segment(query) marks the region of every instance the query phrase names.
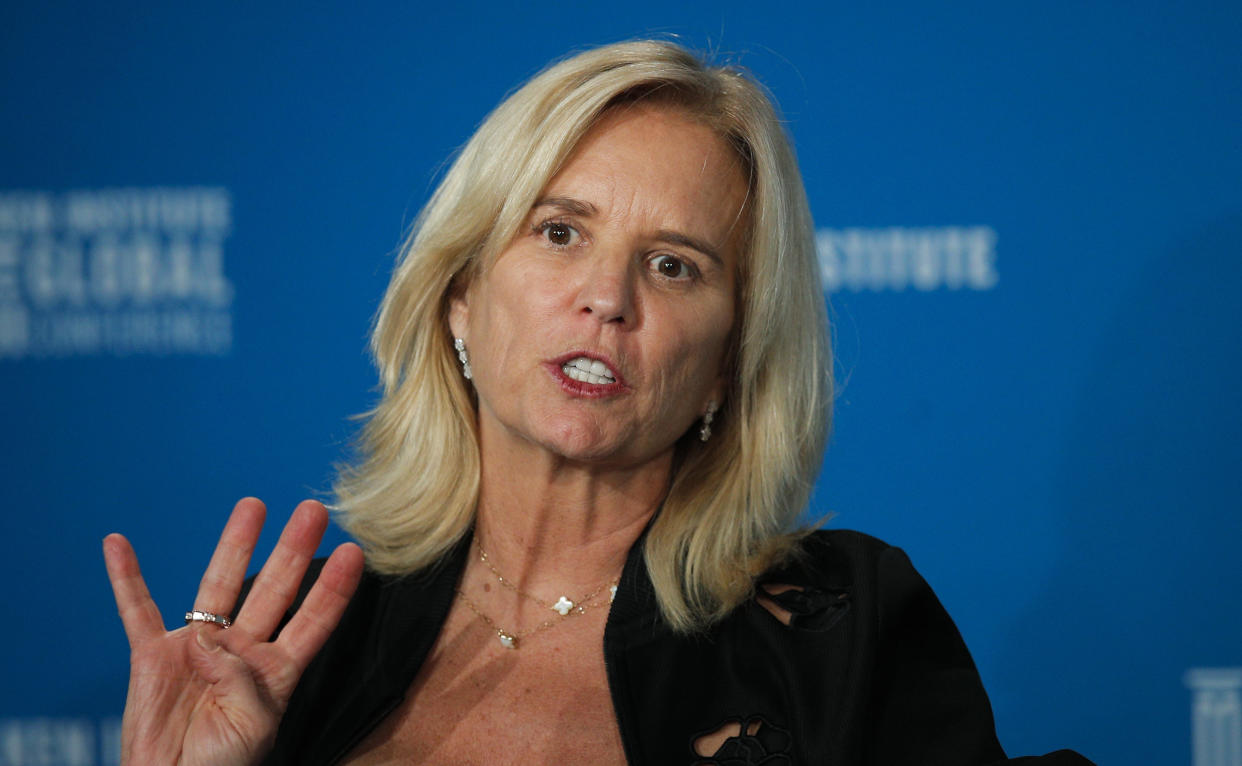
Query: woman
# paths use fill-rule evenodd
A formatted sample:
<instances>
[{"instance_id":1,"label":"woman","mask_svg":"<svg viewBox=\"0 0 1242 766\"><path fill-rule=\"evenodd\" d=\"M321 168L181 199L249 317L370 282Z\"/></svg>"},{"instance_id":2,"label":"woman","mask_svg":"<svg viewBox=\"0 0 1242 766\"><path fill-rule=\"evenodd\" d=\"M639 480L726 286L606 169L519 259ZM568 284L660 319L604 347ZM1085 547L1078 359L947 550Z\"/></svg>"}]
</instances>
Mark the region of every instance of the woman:
<instances>
[{"instance_id":1,"label":"woman","mask_svg":"<svg viewBox=\"0 0 1242 766\"><path fill-rule=\"evenodd\" d=\"M793 154L767 97L742 73L708 67L669 42L637 42L590 50L546 70L499 106L464 149L416 224L380 308L372 341L385 392L365 427L359 462L343 471L337 489L339 519L357 541L310 565L327 513L315 502L299 505L273 553L236 609L264 509L252 498L238 503L203 579L187 628L165 633L124 537L105 539L105 557L132 650L131 688L122 732L127 763L188 763L984 763L1003 759L980 681L952 623L900 551L854 532L808 533L795 527L821 459L830 405L830 364L807 205Z\"/></svg>"}]
</instances>

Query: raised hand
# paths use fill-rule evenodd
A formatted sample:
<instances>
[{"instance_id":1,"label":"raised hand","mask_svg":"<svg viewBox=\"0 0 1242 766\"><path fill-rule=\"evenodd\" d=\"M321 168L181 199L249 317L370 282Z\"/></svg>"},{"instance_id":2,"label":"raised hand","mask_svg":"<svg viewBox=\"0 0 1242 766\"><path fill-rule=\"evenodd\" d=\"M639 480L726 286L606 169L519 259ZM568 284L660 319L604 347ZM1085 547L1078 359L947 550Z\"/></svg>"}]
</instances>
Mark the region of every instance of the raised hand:
<instances>
[{"instance_id":1,"label":"raised hand","mask_svg":"<svg viewBox=\"0 0 1242 766\"><path fill-rule=\"evenodd\" d=\"M295 615L274 640L268 641L291 603L329 520L325 508L319 502L305 501L297 507L256 580L234 624L229 628L200 621L168 632L143 580L132 546L121 534L108 535L103 542L106 567L131 649L131 674L122 727L122 763L127 765L206 764L257 764L271 747L281 717L299 677L338 622L358 582L364 564L361 550L351 542L341 545L332 554ZM193 609L227 616L235 606L266 513L262 502L247 497L236 504L202 579Z\"/></svg>"}]
</instances>

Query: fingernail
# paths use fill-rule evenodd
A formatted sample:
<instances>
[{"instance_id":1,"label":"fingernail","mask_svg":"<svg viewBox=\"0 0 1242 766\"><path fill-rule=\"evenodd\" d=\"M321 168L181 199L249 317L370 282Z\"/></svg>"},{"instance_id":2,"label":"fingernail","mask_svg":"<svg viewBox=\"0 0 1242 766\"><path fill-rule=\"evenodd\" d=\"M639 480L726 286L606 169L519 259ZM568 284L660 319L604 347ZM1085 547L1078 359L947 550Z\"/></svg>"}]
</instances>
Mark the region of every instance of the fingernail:
<instances>
[{"instance_id":1,"label":"fingernail","mask_svg":"<svg viewBox=\"0 0 1242 766\"><path fill-rule=\"evenodd\" d=\"M195 631L195 638L200 647L209 652L220 648L213 636L210 635L210 631L205 629L200 629Z\"/></svg>"}]
</instances>

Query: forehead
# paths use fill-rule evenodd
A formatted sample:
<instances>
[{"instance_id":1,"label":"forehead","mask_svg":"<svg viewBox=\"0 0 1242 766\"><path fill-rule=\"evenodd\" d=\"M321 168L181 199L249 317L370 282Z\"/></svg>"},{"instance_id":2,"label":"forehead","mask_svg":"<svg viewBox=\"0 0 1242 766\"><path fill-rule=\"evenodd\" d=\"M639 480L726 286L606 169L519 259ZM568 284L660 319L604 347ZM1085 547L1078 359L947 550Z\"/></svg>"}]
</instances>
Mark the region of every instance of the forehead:
<instances>
[{"instance_id":1,"label":"forehead","mask_svg":"<svg viewBox=\"0 0 1242 766\"><path fill-rule=\"evenodd\" d=\"M725 248L741 225L749 184L738 154L723 137L685 110L674 106L639 104L616 106L604 113L577 145L559 172L552 178L542 196L578 199L595 207L604 217L664 228L689 229L686 233L706 237Z\"/></svg>"}]
</instances>

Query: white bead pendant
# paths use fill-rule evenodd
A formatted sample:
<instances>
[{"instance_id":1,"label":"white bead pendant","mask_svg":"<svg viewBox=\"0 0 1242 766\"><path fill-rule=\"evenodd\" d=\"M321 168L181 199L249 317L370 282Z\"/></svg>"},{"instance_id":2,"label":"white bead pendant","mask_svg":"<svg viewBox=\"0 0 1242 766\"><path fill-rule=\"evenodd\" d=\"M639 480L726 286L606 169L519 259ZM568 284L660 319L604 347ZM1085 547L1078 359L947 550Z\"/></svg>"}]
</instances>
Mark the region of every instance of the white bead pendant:
<instances>
[{"instance_id":1,"label":"white bead pendant","mask_svg":"<svg viewBox=\"0 0 1242 766\"><path fill-rule=\"evenodd\" d=\"M562 595L550 608L557 612L562 616L565 616L574 608L575 604L565 596Z\"/></svg>"},{"instance_id":2,"label":"white bead pendant","mask_svg":"<svg viewBox=\"0 0 1242 766\"><path fill-rule=\"evenodd\" d=\"M516 649L518 640L517 637L507 634L502 631L497 632L498 639L502 646L507 649Z\"/></svg>"}]
</instances>

